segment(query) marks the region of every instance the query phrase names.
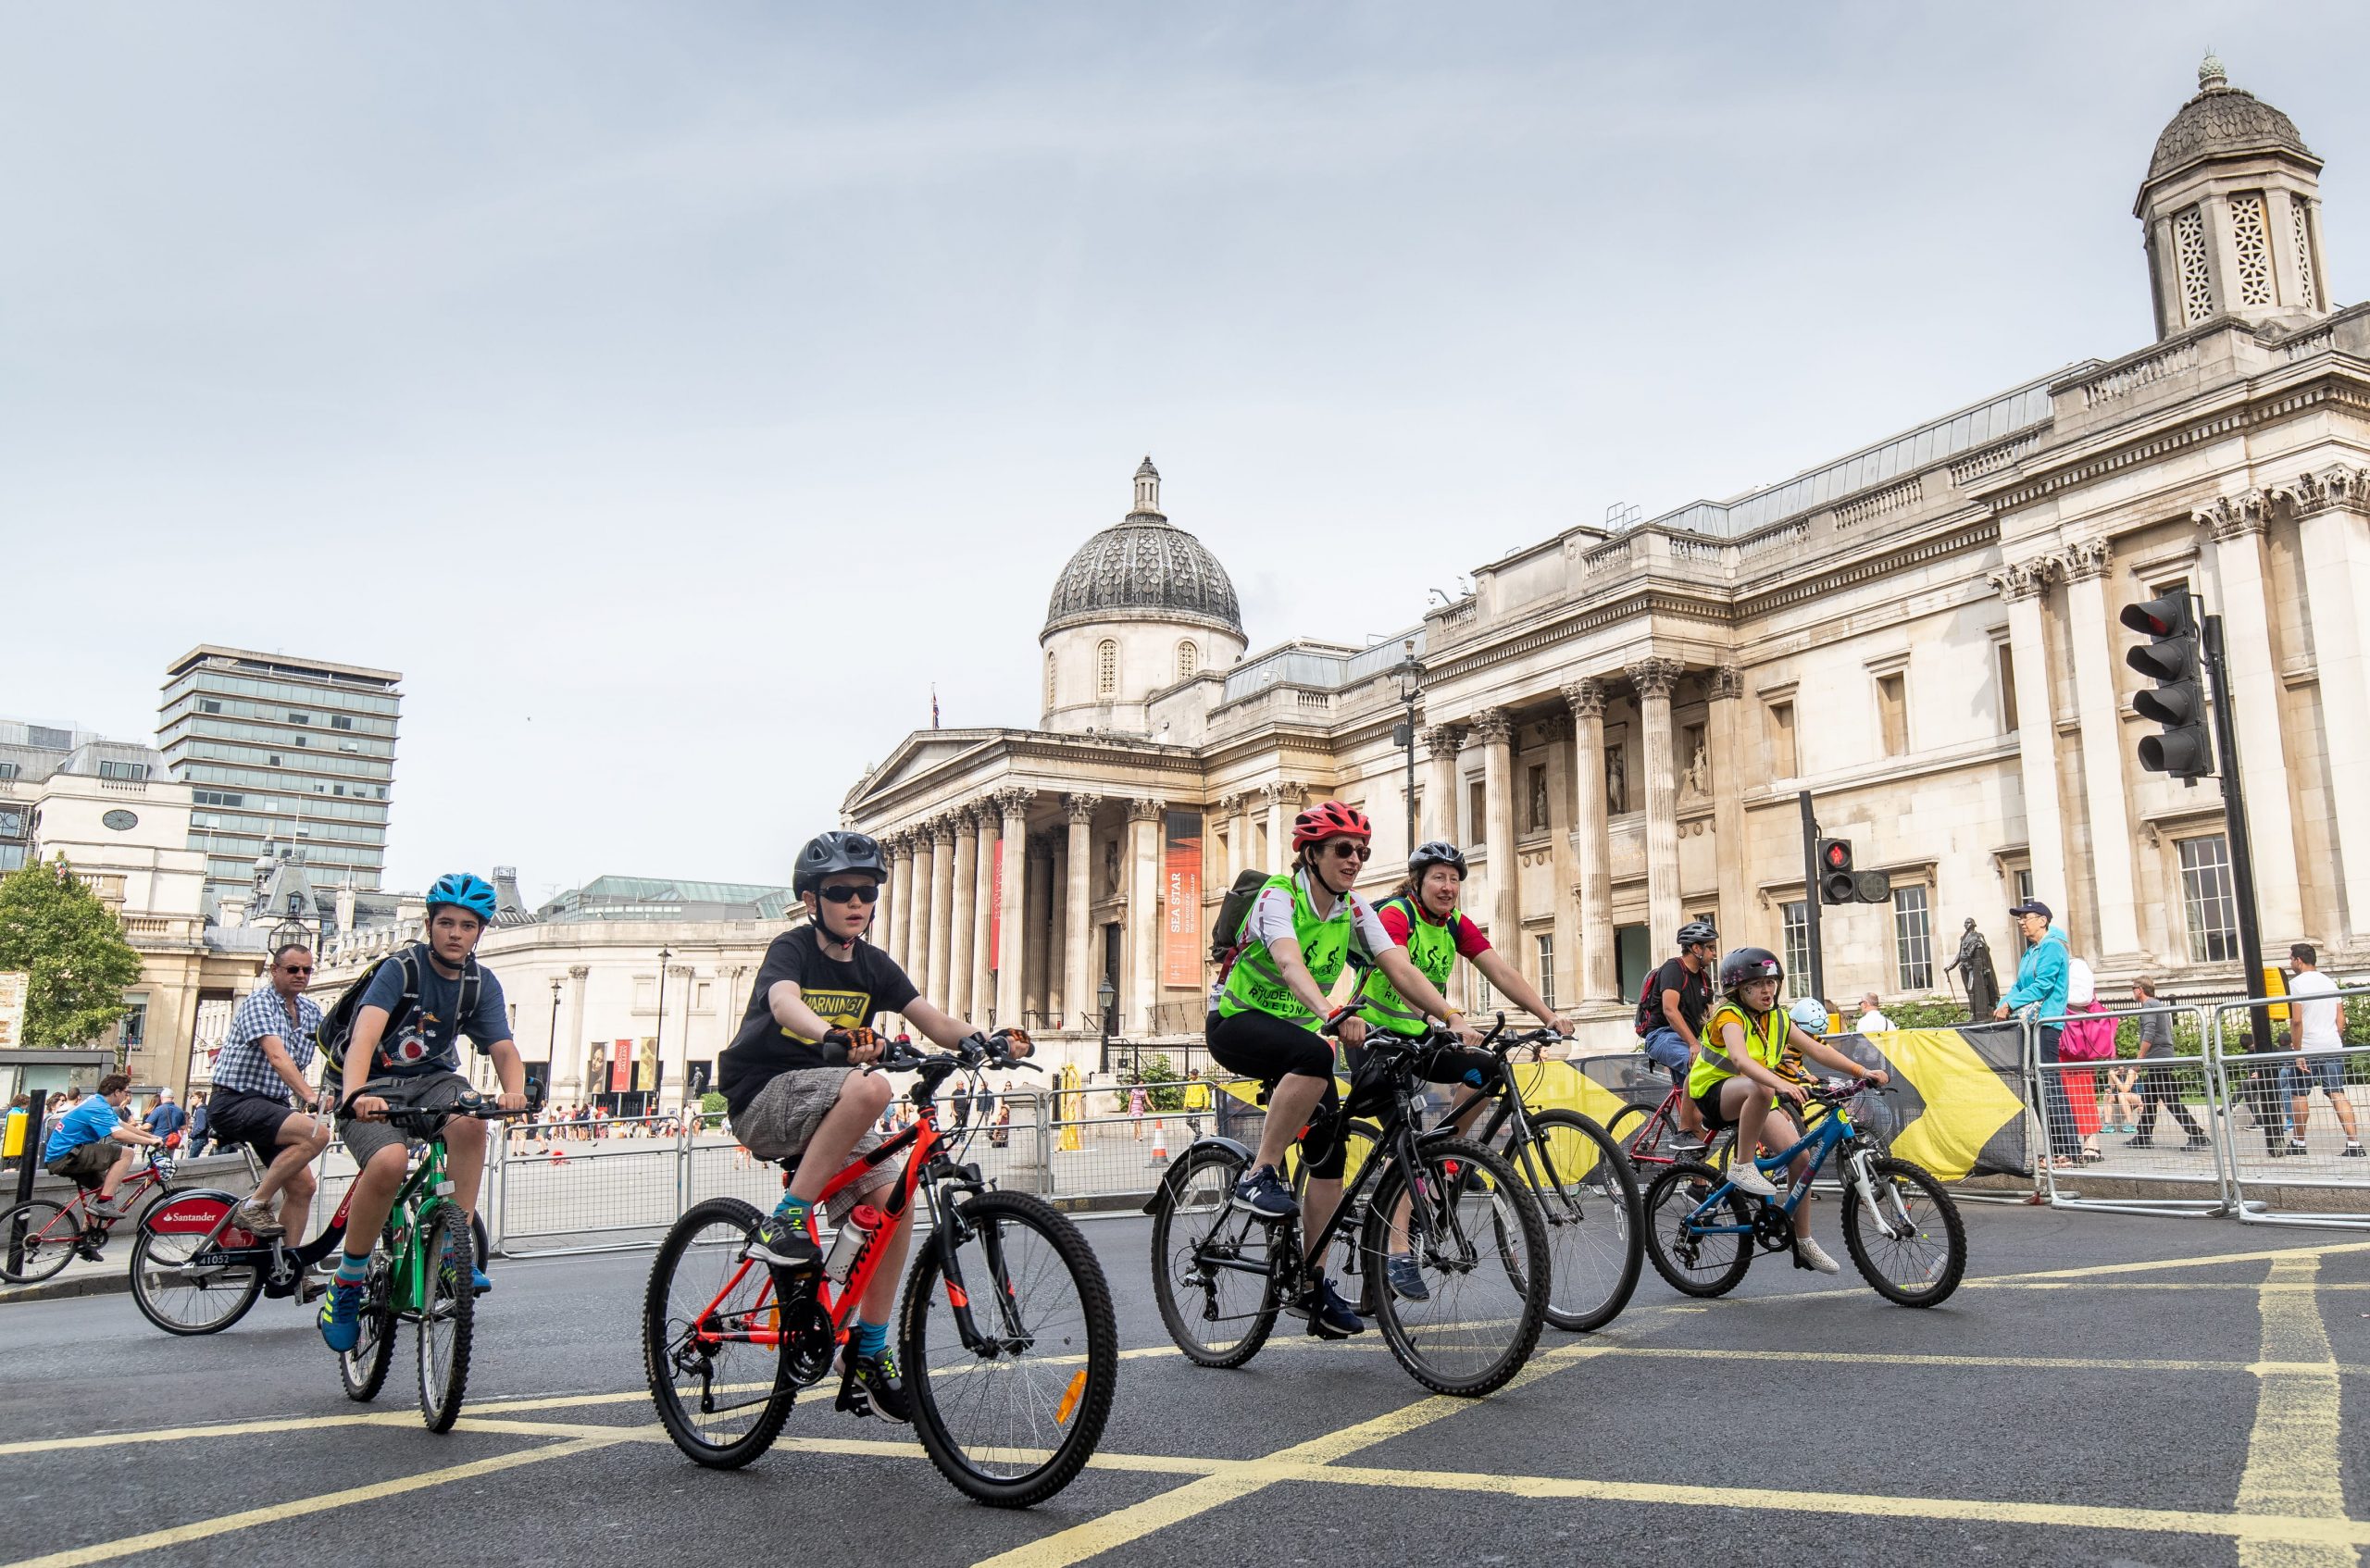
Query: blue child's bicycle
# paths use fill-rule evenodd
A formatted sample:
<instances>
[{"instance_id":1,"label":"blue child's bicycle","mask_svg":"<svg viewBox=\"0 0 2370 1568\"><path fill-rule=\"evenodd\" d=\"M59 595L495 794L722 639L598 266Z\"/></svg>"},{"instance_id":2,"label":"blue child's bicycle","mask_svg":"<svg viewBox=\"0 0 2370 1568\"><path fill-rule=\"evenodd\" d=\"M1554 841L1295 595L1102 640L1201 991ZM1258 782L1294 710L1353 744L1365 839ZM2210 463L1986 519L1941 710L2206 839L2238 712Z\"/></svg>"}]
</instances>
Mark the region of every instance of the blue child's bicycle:
<instances>
[{"instance_id":1,"label":"blue child's bicycle","mask_svg":"<svg viewBox=\"0 0 2370 1568\"><path fill-rule=\"evenodd\" d=\"M1830 1154L1841 1151L1842 1234L1854 1265L1877 1292L1894 1304L1927 1308L1950 1297L1962 1280L1967 1253L1964 1226L1953 1201L1933 1176L1911 1162L1890 1156L1873 1137L1855 1126L1846 1108L1862 1085L1814 1086L1805 1096L1804 1110L1821 1113L1793 1146L1755 1162L1764 1171L1779 1172L1806 1151L1812 1156L1808 1176L1766 1200L1740 1192L1709 1164L1689 1160L1672 1164L1650 1185L1644 1201L1646 1246L1656 1269L1674 1288L1696 1298L1718 1297L1740 1283L1758 1251L1793 1251L1796 1209Z\"/></svg>"}]
</instances>

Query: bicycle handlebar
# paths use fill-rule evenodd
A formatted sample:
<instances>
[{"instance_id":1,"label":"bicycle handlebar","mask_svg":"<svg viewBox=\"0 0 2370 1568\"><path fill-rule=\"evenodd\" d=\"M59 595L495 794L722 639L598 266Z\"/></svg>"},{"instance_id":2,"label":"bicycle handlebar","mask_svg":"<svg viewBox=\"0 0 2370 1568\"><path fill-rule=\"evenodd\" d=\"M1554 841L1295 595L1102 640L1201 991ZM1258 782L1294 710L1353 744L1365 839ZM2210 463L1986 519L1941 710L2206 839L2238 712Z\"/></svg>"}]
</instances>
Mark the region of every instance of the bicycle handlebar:
<instances>
[{"instance_id":1,"label":"bicycle handlebar","mask_svg":"<svg viewBox=\"0 0 2370 1568\"><path fill-rule=\"evenodd\" d=\"M864 1071L919 1071L934 1064L946 1064L951 1070L974 1070L990 1067L1043 1072L1041 1064L1023 1059L1033 1052L1033 1042L1025 1031L1017 1027L988 1032L977 1032L959 1042L952 1052L922 1052L910 1045L887 1044L879 1057L863 1066Z\"/></svg>"}]
</instances>

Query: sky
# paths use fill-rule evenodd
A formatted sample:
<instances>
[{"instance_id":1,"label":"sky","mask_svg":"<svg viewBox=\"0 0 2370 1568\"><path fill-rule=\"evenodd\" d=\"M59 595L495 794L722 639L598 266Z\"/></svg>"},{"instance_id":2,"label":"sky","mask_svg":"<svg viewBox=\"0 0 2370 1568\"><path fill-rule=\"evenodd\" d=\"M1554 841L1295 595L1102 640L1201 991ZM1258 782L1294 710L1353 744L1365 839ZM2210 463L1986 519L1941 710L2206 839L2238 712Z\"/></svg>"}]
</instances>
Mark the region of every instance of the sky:
<instances>
[{"instance_id":1,"label":"sky","mask_svg":"<svg viewBox=\"0 0 2370 1568\"><path fill-rule=\"evenodd\" d=\"M1428 594L1508 550L1634 504L1647 514L1769 482L2060 366L2140 348L2153 333L2134 197L2156 133L2190 93L2208 45L2324 157L2324 245L2339 301L2370 264L2370 112L2357 82L2370 10L2314 3L1956 6L1156 5L38 5L0 3L0 714L147 739L167 662L206 641L402 670L405 678L387 885L418 889L446 868L516 865L530 899L609 873L786 883L792 852L938 701L948 726L1033 724L1046 594L1071 552L1127 511L1137 461L1159 463L1166 511L1228 565L1254 650L1297 635L1357 643L1414 623Z\"/></svg>"}]
</instances>

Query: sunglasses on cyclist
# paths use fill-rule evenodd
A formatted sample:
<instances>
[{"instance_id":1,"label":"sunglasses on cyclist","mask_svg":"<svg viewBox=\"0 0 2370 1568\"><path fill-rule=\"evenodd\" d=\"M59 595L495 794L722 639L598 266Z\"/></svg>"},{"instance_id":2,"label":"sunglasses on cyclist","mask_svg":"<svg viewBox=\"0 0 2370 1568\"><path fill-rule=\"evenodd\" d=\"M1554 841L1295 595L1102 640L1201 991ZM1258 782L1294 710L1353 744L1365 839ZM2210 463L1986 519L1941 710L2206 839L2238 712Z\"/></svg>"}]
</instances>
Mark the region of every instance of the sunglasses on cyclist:
<instances>
[{"instance_id":1,"label":"sunglasses on cyclist","mask_svg":"<svg viewBox=\"0 0 2370 1568\"><path fill-rule=\"evenodd\" d=\"M1370 844L1348 840L1336 840L1330 846L1331 852L1338 858L1366 860L1371 857L1373 852Z\"/></svg>"},{"instance_id":2,"label":"sunglasses on cyclist","mask_svg":"<svg viewBox=\"0 0 2370 1568\"><path fill-rule=\"evenodd\" d=\"M308 975L314 972L314 966L310 964L288 964L282 966L287 972L295 975Z\"/></svg>"},{"instance_id":3,"label":"sunglasses on cyclist","mask_svg":"<svg viewBox=\"0 0 2370 1568\"><path fill-rule=\"evenodd\" d=\"M880 890L877 884L826 886L818 890L818 896L824 901L837 905L857 902L867 903L877 902L880 895Z\"/></svg>"}]
</instances>

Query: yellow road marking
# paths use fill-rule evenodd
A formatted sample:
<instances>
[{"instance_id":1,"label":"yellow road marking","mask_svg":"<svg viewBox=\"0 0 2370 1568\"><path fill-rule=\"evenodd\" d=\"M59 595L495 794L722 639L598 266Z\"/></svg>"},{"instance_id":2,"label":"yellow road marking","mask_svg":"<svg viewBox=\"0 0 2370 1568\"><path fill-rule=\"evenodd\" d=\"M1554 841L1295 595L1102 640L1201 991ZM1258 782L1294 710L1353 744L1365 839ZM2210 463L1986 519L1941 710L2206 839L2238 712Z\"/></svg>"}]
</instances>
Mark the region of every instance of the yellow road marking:
<instances>
[{"instance_id":1,"label":"yellow road marking","mask_svg":"<svg viewBox=\"0 0 2370 1568\"><path fill-rule=\"evenodd\" d=\"M164 1549L288 1519L312 1516L325 1511L468 1479L605 1448L617 1439L577 1439L242 1512L20 1561L8 1568L73 1568Z\"/></svg>"},{"instance_id":2,"label":"yellow road marking","mask_svg":"<svg viewBox=\"0 0 2370 1568\"><path fill-rule=\"evenodd\" d=\"M2370 1282L2339 1282L2327 1284L2276 1283L2268 1286L2241 1281L2189 1281L2160 1280L2127 1282L2031 1280L2011 1278L1996 1280L1966 1280L1963 1288L2049 1291L2243 1291L2251 1294L2289 1292L2311 1295L2326 1292L2357 1292L2370 1290Z\"/></svg>"},{"instance_id":3,"label":"yellow road marking","mask_svg":"<svg viewBox=\"0 0 2370 1568\"><path fill-rule=\"evenodd\" d=\"M2353 1242L2237 1252L2172 1260L2139 1262L2028 1272L1990 1277L2002 1280L2070 1279L2144 1272L2165 1268L2195 1268L2234 1263L2315 1258L2370 1251L2370 1242ZM1981 1282L1969 1279L1970 1286Z\"/></svg>"},{"instance_id":4,"label":"yellow road marking","mask_svg":"<svg viewBox=\"0 0 2370 1568\"><path fill-rule=\"evenodd\" d=\"M2339 1447L2343 1430L2340 1384L2326 1331L2311 1288L2320 1269L2318 1256L2276 1260L2263 1288L2258 1407L2235 1507L2239 1515L2284 1514L2342 1521L2346 1519ZM2347 1543L2283 1541L2242 1541L2239 1553L2239 1568L2356 1568L2360 1555Z\"/></svg>"},{"instance_id":5,"label":"yellow road marking","mask_svg":"<svg viewBox=\"0 0 2370 1568\"><path fill-rule=\"evenodd\" d=\"M1827 1363L1861 1365L1915 1366L1953 1369L2072 1370L2260 1374L2267 1370L2323 1370L2327 1363L2117 1358L2084 1358L1855 1352L1823 1352L1681 1347L1612 1346L1605 1353L1615 1358L1640 1357L1693 1360L1763 1360L1791 1363ZM2336 1372L2370 1376L2370 1365L2339 1364Z\"/></svg>"}]
</instances>

